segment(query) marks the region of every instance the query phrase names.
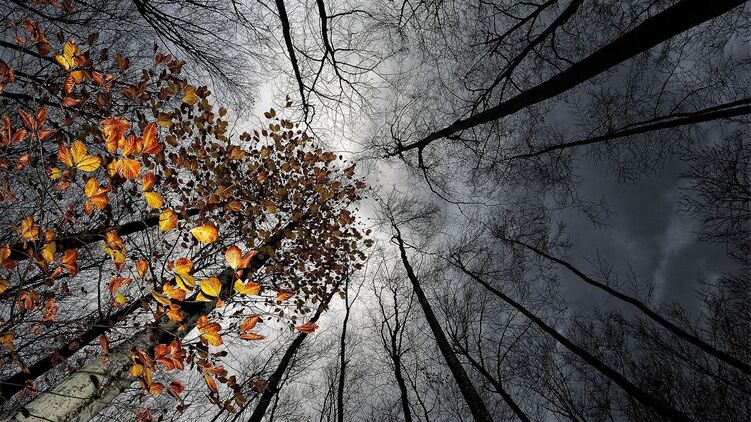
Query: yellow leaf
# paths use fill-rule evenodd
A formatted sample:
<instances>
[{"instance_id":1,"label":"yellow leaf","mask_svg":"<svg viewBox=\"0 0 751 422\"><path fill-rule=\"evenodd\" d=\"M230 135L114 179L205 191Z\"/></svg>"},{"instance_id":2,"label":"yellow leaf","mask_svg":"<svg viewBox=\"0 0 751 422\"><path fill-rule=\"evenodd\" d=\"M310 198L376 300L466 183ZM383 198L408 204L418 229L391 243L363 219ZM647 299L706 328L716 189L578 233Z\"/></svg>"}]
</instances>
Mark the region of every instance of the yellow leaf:
<instances>
[{"instance_id":1,"label":"yellow leaf","mask_svg":"<svg viewBox=\"0 0 751 422\"><path fill-rule=\"evenodd\" d=\"M53 241L46 244L44 246L42 250L42 256L46 262L50 263L54 261L54 257L56 250L56 242Z\"/></svg>"},{"instance_id":2,"label":"yellow leaf","mask_svg":"<svg viewBox=\"0 0 751 422\"><path fill-rule=\"evenodd\" d=\"M73 164L68 164L74 166L80 170L86 172L92 172L99 168L100 164L99 157L87 154L86 146L79 139L73 142L70 152L71 150Z\"/></svg>"},{"instance_id":3,"label":"yellow leaf","mask_svg":"<svg viewBox=\"0 0 751 422\"><path fill-rule=\"evenodd\" d=\"M237 270L240 266L242 261L242 254L240 249L235 245L231 245L225 253L225 258L228 266L229 266L233 269Z\"/></svg>"},{"instance_id":4,"label":"yellow leaf","mask_svg":"<svg viewBox=\"0 0 751 422\"><path fill-rule=\"evenodd\" d=\"M5 279L0 279L0 294L4 293L7 290L11 283L9 280Z\"/></svg>"},{"instance_id":5,"label":"yellow leaf","mask_svg":"<svg viewBox=\"0 0 751 422\"><path fill-rule=\"evenodd\" d=\"M54 181L56 181L62 178L63 172L62 170L56 167L52 167L49 171L50 179Z\"/></svg>"},{"instance_id":6,"label":"yellow leaf","mask_svg":"<svg viewBox=\"0 0 751 422\"><path fill-rule=\"evenodd\" d=\"M79 47L75 43L71 41L67 41L63 47L63 55L56 55L55 59L65 70L69 70L75 68L78 64L78 57L81 53Z\"/></svg>"},{"instance_id":7,"label":"yellow leaf","mask_svg":"<svg viewBox=\"0 0 751 422\"><path fill-rule=\"evenodd\" d=\"M199 330L201 334L200 338L207 343L214 346L218 346L222 344L222 339L219 333L221 326L217 323L213 322L209 322L208 318L204 315L199 317L196 325Z\"/></svg>"},{"instance_id":8,"label":"yellow leaf","mask_svg":"<svg viewBox=\"0 0 751 422\"><path fill-rule=\"evenodd\" d=\"M245 295L252 296L259 295L261 291L261 284L253 282L245 283L237 279L234 284L234 289L237 293Z\"/></svg>"},{"instance_id":9,"label":"yellow leaf","mask_svg":"<svg viewBox=\"0 0 751 422\"><path fill-rule=\"evenodd\" d=\"M159 219L159 226L161 231L168 231L174 229L177 225L178 218L176 213L172 209L168 209L161 213Z\"/></svg>"},{"instance_id":10,"label":"yellow leaf","mask_svg":"<svg viewBox=\"0 0 751 422\"><path fill-rule=\"evenodd\" d=\"M117 303L121 305L124 305L127 301L126 297L122 294L119 294L114 298Z\"/></svg>"},{"instance_id":11,"label":"yellow leaf","mask_svg":"<svg viewBox=\"0 0 751 422\"><path fill-rule=\"evenodd\" d=\"M164 205L164 201L161 195L157 192L145 192L144 194L147 204L153 209L158 209Z\"/></svg>"},{"instance_id":12,"label":"yellow leaf","mask_svg":"<svg viewBox=\"0 0 751 422\"><path fill-rule=\"evenodd\" d=\"M208 244L218 240L218 234L217 230L214 226L208 225L202 225L204 226L199 226L192 229L191 232L193 235L199 242Z\"/></svg>"},{"instance_id":13,"label":"yellow leaf","mask_svg":"<svg viewBox=\"0 0 751 422\"><path fill-rule=\"evenodd\" d=\"M179 273L175 275L175 279L179 287L187 291L192 290L195 286L195 282L193 276L188 274L179 274Z\"/></svg>"},{"instance_id":14,"label":"yellow leaf","mask_svg":"<svg viewBox=\"0 0 751 422\"><path fill-rule=\"evenodd\" d=\"M208 296L216 298L218 297L222 287L220 280L216 277L210 277L210 278L202 281L200 285L201 291Z\"/></svg>"},{"instance_id":15,"label":"yellow leaf","mask_svg":"<svg viewBox=\"0 0 751 422\"><path fill-rule=\"evenodd\" d=\"M211 302L214 300L210 297L205 295L203 292L199 291L195 298L196 301L199 302Z\"/></svg>"},{"instance_id":16,"label":"yellow leaf","mask_svg":"<svg viewBox=\"0 0 751 422\"><path fill-rule=\"evenodd\" d=\"M191 85L187 85L184 91L184 95L182 101L187 104L193 106L199 102L199 98L196 94L196 88Z\"/></svg>"},{"instance_id":17,"label":"yellow leaf","mask_svg":"<svg viewBox=\"0 0 751 422\"><path fill-rule=\"evenodd\" d=\"M155 291L150 292L157 302L165 306L169 306L170 304L170 300L165 296Z\"/></svg>"}]
</instances>

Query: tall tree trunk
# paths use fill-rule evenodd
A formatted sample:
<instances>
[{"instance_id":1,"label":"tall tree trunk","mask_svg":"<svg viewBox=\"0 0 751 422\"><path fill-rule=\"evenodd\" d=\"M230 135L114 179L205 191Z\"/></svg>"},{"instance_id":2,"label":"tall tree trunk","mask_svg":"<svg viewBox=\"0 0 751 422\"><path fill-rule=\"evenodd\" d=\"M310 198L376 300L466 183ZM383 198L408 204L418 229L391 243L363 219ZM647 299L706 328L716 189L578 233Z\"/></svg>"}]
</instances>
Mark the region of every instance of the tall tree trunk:
<instances>
[{"instance_id":1,"label":"tall tree trunk","mask_svg":"<svg viewBox=\"0 0 751 422\"><path fill-rule=\"evenodd\" d=\"M140 331L128 340L121 343L112 349L107 364L100 359L95 359L56 385L51 390L41 394L23 407L6 421L32 421L83 422L88 421L126 389L135 381L128 373L132 365L131 356L133 348L148 350L153 344L168 341L174 338L181 338L193 329L200 316L208 313L215 308L215 302L185 302L183 308L187 315L183 322L177 323L169 320ZM234 270L226 268L219 277L225 289L232 286ZM179 331L178 326L186 326L185 330Z\"/></svg>"},{"instance_id":2,"label":"tall tree trunk","mask_svg":"<svg viewBox=\"0 0 751 422\"><path fill-rule=\"evenodd\" d=\"M491 383L498 393L519 419L524 422L530 422L530 420L506 390L498 379L492 376L488 370L479 362L471 356L467 347L460 347L460 353L466 357L471 366L475 368L481 374ZM456 344L460 344L457 340Z\"/></svg>"},{"instance_id":3,"label":"tall tree trunk","mask_svg":"<svg viewBox=\"0 0 751 422\"><path fill-rule=\"evenodd\" d=\"M407 385L404 375L401 357L404 352L402 348L402 341L407 320L413 304L413 297L411 295L403 317L400 316L399 295L397 285L387 287L392 292L393 306L393 315L385 308L382 290L380 291L374 288L382 318L380 333L381 338L384 349L392 363L394 370L394 376L400 392L400 400L405 422L412 422L412 417ZM390 322L392 315L394 322L393 328ZM388 339L384 332L384 327L388 332Z\"/></svg>"},{"instance_id":4,"label":"tall tree trunk","mask_svg":"<svg viewBox=\"0 0 751 422\"><path fill-rule=\"evenodd\" d=\"M624 390L628 394L644 405L660 415L672 421L692 421L688 416L633 384L621 374L582 348L572 342L526 308L503 293L494 288L481 278L470 271L459 261L452 264L492 293L517 310L555 340Z\"/></svg>"},{"instance_id":5,"label":"tall tree trunk","mask_svg":"<svg viewBox=\"0 0 751 422\"><path fill-rule=\"evenodd\" d=\"M548 254L543 251L521 241L499 237L503 241L519 245L550 261L554 262L564 267L574 274L584 282L605 292L635 307L647 317L664 328L677 337L688 342L708 354L733 366L747 374L751 372L748 364L733 356L723 351L717 349L696 336L693 335L680 328L660 315L640 300L622 293L603 283L590 278L568 262Z\"/></svg>"},{"instance_id":6,"label":"tall tree trunk","mask_svg":"<svg viewBox=\"0 0 751 422\"><path fill-rule=\"evenodd\" d=\"M391 357L394 367L394 373L400 393L400 399L405 422L412 422L411 410L409 404L409 400L407 386L402 371L402 366L400 353L395 348L395 334L391 335L392 341L392 350Z\"/></svg>"},{"instance_id":7,"label":"tall tree trunk","mask_svg":"<svg viewBox=\"0 0 751 422\"><path fill-rule=\"evenodd\" d=\"M448 341L417 278L409 262L399 228L392 219L392 225L396 233L395 237L399 247L402 262L406 271L425 316L429 326L437 342L439 349L445 360L462 394L471 413L476 421L487 421L489 422L493 420L482 399L466 373L463 367L452 350Z\"/></svg>"},{"instance_id":8,"label":"tall tree trunk","mask_svg":"<svg viewBox=\"0 0 751 422\"><path fill-rule=\"evenodd\" d=\"M744 3L745 0L684 0L647 19L639 25L557 75L493 107L464 119L459 120L414 142L407 144L399 144L390 155L398 155L413 149L421 150L434 141L467 129L505 117L532 105L554 97L671 38L691 28L723 14Z\"/></svg>"},{"instance_id":9,"label":"tall tree trunk","mask_svg":"<svg viewBox=\"0 0 751 422\"><path fill-rule=\"evenodd\" d=\"M349 278L347 278L345 282L345 314L342 326L342 333L340 339L340 349L339 353L340 361L340 366L337 390L337 422L344 422L344 390L346 378L346 368L347 364L346 353L346 336L351 304L349 296Z\"/></svg>"},{"instance_id":10,"label":"tall tree trunk","mask_svg":"<svg viewBox=\"0 0 751 422\"><path fill-rule=\"evenodd\" d=\"M277 395L280 390L279 385L291 361L308 334L300 332L290 344L275 370L269 378L265 388L252 414L247 422L260 422L263 418L273 398ZM335 285L330 294L322 301L313 317L308 321L312 322L316 322L325 310L326 310L331 299L335 296L338 285Z\"/></svg>"},{"instance_id":11,"label":"tall tree trunk","mask_svg":"<svg viewBox=\"0 0 751 422\"><path fill-rule=\"evenodd\" d=\"M56 366L57 362L71 357L82 348L106 333L109 329L139 308L144 301L149 299L151 295L147 294L102 320L98 320L91 324L87 330L41 359L13 375L0 382L0 404L4 403L9 400L16 394L26 388L26 382L35 380L49 371Z\"/></svg>"}]
</instances>

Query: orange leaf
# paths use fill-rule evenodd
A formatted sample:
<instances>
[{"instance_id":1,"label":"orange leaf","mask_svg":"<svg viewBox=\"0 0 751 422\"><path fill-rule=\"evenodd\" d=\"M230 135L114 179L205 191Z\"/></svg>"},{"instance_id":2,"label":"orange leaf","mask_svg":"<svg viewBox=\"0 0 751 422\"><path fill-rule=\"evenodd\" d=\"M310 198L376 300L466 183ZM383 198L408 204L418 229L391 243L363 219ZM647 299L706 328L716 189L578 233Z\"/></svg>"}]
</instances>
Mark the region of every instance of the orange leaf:
<instances>
[{"instance_id":1,"label":"orange leaf","mask_svg":"<svg viewBox=\"0 0 751 422\"><path fill-rule=\"evenodd\" d=\"M186 297L186 291L180 288L172 286L170 283L165 283L163 286L163 292L169 297L176 300L180 301L184 301Z\"/></svg>"},{"instance_id":2,"label":"orange leaf","mask_svg":"<svg viewBox=\"0 0 751 422\"><path fill-rule=\"evenodd\" d=\"M32 216L27 216L21 221L21 225L20 234L24 239L33 241L38 239L39 235L39 227L35 225L34 220Z\"/></svg>"},{"instance_id":3,"label":"orange leaf","mask_svg":"<svg viewBox=\"0 0 751 422\"><path fill-rule=\"evenodd\" d=\"M156 362L161 364L169 371L175 369L183 370L184 366L183 362L185 358L186 354L179 340L173 339L168 346L168 344L159 344L155 346L154 351Z\"/></svg>"},{"instance_id":4,"label":"orange leaf","mask_svg":"<svg viewBox=\"0 0 751 422\"><path fill-rule=\"evenodd\" d=\"M208 318L204 315L199 317L197 323L197 327L200 333L201 333L200 337L202 341L209 344L214 346L218 346L222 344L222 339L219 333L221 327L218 323L214 322L209 322Z\"/></svg>"},{"instance_id":5,"label":"orange leaf","mask_svg":"<svg viewBox=\"0 0 751 422\"><path fill-rule=\"evenodd\" d=\"M253 341L254 340L260 340L265 339L265 336L263 335L251 332L247 332L249 333L245 333L240 336L240 339Z\"/></svg>"},{"instance_id":6,"label":"orange leaf","mask_svg":"<svg viewBox=\"0 0 751 422\"><path fill-rule=\"evenodd\" d=\"M149 393L155 395L159 394L164 390L164 386L162 383L156 382L149 385L148 388Z\"/></svg>"},{"instance_id":7,"label":"orange leaf","mask_svg":"<svg viewBox=\"0 0 751 422\"><path fill-rule=\"evenodd\" d=\"M204 372L203 376L206 383L209 388L213 393L218 394L218 387L216 383L212 377L208 374Z\"/></svg>"},{"instance_id":8,"label":"orange leaf","mask_svg":"<svg viewBox=\"0 0 751 422\"><path fill-rule=\"evenodd\" d=\"M63 255L60 260L60 264L68 271L71 276L75 276L78 272L78 266L77 262L78 258L78 251L75 249L69 249L64 251Z\"/></svg>"},{"instance_id":9,"label":"orange leaf","mask_svg":"<svg viewBox=\"0 0 751 422\"><path fill-rule=\"evenodd\" d=\"M149 266L148 261L144 259L141 259L136 262L136 270L139 277L142 278L144 277L147 271Z\"/></svg>"},{"instance_id":10,"label":"orange leaf","mask_svg":"<svg viewBox=\"0 0 751 422\"><path fill-rule=\"evenodd\" d=\"M156 180L156 175L152 172L146 172L142 178L142 190L145 192L151 191L153 187Z\"/></svg>"},{"instance_id":11,"label":"orange leaf","mask_svg":"<svg viewBox=\"0 0 751 422\"><path fill-rule=\"evenodd\" d=\"M102 348L104 354L110 353L109 352L110 348L108 339L105 335L101 335L99 338L99 342Z\"/></svg>"},{"instance_id":12,"label":"orange leaf","mask_svg":"<svg viewBox=\"0 0 751 422\"><path fill-rule=\"evenodd\" d=\"M130 122L122 118L114 117L100 121L100 127L106 143L108 152L115 153L122 142L124 137L124 133L130 128Z\"/></svg>"},{"instance_id":13,"label":"orange leaf","mask_svg":"<svg viewBox=\"0 0 751 422\"><path fill-rule=\"evenodd\" d=\"M199 226L192 229L191 232L193 235L199 242L208 244L218 240L218 234L217 230L214 226L208 225L202 225L204 226Z\"/></svg>"},{"instance_id":14,"label":"orange leaf","mask_svg":"<svg viewBox=\"0 0 751 422\"><path fill-rule=\"evenodd\" d=\"M314 332L318 327L319 326L312 322L307 322L296 327L297 330L303 333L310 334Z\"/></svg>"},{"instance_id":15,"label":"orange leaf","mask_svg":"<svg viewBox=\"0 0 751 422\"><path fill-rule=\"evenodd\" d=\"M169 311L167 311L167 315L169 319L175 322L180 322L184 319L183 314L183 313L180 309L180 304L170 303L169 306Z\"/></svg>"},{"instance_id":16,"label":"orange leaf","mask_svg":"<svg viewBox=\"0 0 751 422\"><path fill-rule=\"evenodd\" d=\"M261 319L260 315L252 315L248 317L242 322L241 329L242 332L248 332L252 330L257 324Z\"/></svg>"},{"instance_id":17,"label":"orange leaf","mask_svg":"<svg viewBox=\"0 0 751 422\"><path fill-rule=\"evenodd\" d=\"M74 166L73 158L71 152L65 145L61 144L58 147L58 158L61 162L70 167Z\"/></svg>"},{"instance_id":18,"label":"orange leaf","mask_svg":"<svg viewBox=\"0 0 751 422\"><path fill-rule=\"evenodd\" d=\"M126 158L123 158L116 161L116 171L124 178L129 180L133 180L137 179L140 173L141 168L141 164L138 160Z\"/></svg>"},{"instance_id":19,"label":"orange leaf","mask_svg":"<svg viewBox=\"0 0 751 422\"><path fill-rule=\"evenodd\" d=\"M277 301L282 302L287 300L292 297L295 293L290 291L286 291L282 290L277 293L276 298Z\"/></svg>"},{"instance_id":20,"label":"orange leaf","mask_svg":"<svg viewBox=\"0 0 751 422\"><path fill-rule=\"evenodd\" d=\"M168 388L171 394L172 393L175 397L179 398L179 395L183 392L185 387L184 387L183 383L177 380L176 380L169 383Z\"/></svg>"},{"instance_id":21,"label":"orange leaf","mask_svg":"<svg viewBox=\"0 0 751 422\"><path fill-rule=\"evenodd\" d=\"M157 131L157 127L155 123L149 123L144 129L142 133L143 149L143 153L148 154L157 154L162 151L162 144L158 139L156 135Z\"/></svg>"}]
</instances>

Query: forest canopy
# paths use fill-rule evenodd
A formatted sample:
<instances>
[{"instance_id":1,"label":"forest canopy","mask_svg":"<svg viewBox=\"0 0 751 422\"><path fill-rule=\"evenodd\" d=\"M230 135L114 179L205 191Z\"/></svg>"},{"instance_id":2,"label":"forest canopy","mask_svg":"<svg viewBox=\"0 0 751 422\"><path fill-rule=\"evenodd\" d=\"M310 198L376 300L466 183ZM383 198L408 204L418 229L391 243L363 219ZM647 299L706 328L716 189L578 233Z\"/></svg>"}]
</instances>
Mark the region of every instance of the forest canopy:
<instances>
[{"instance_id":1,"label":"forest canopy","mask_svg":"<svg viewBox=\"0 0 751 422\"><path fill-rule=\"evenodd\" d=\"M0 8L0 413L8 421L136 420L148 421L733 421L751 418L751 147L750 130L751 4L742 0L352 1L286 0L8 0Z\"/></svg>"}]
</instances>

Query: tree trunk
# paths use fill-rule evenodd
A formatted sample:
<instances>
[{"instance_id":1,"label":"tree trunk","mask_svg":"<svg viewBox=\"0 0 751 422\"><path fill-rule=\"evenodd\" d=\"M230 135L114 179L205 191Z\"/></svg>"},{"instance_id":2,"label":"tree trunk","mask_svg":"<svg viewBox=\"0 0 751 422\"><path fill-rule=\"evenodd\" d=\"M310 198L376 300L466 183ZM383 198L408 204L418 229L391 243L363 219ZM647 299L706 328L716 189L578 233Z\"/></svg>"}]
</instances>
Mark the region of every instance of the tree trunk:
<instances>
[{"instance_id":1,"label":"tree trunk","mask_svg":"<svg viewBox=\"0 0 751 422\"><path fill-rule=\"evenodd\" d=\"M747 374L751 372L748 364L723 351L717 349L705 342L701 339L685 331L661 316L640 300L622 293L605 284L592 279L580 271L568 262L550 255L536 248L521 241L503 238L499 238L506 242L519 245L550 261L554 262L566 268L586 283L603 291L621 300L634 306L647 317L664 328L677 337L688 342L697 347L704 352L728 364L733 366Z\"/></svg>"},{"instance_id":2,"label":"tree trunk","mask_svg":"<svg viewBox=\"0 0 751 422\"><path fill-rule=\"evenodd\" d=\"M84 422L88 421L126 389L135 381L128 373L132 365L131 356L133 348L147 350L154 344L176 338L181 338L192 330L200 316L206 314L215 308L215 302L184 303L183 308L189 316L180 324L169 320L143 330L113 348L106 364L100 359L95 359L56 385L50 391L44 392L23 407L6 421L29 421ZM231 288L235 270L227 269L219 276L223 286ZM182 325L187 328L183 331L176 329Z\"/></svg>"},{"instance_id":3,"label":"tree trunk","mask_svg":"<svg viewBox=\"0 0 751 422\"><path fill-rule=\"evenodd\" d=\"M506 390L498 379L494 378L482 364L474 359L466 348L462 348L460 351L467 359L470 364L491 383L498 393L519 419L524 422L530 422L530 420Z\"/></svg>"},{"instance_id":4,"label":"tree trunk","mask_svg":"<svg viewBox=\"0 0 751 422\"><path fill-rule=\"evenodd\" d=\"M399 144L389 156L398 155L413 149L421 150L434 141L467 129L505 117L532 105L554 97L671 38L693 27L723 14L744 3L746 0L684 0L645 20L634 28L552 78L520 93L514 97L486 110L465 119L459 119L450 125L432 133L417 141L407 144Z\"/></svg>"},{"instance_id":5,"label":"tree trunk","mask_svg":"<svg viewBox=\"0 0 751 422\"><path fill-rule=\"evenodd\" d=\"M671 421L692 421L689 417L661 400L654 397L629 381L621 374L600 360L559 333L522 305L491 286L475 274L466 269L462 263L451 263L492 293L513 307L530 320L542 330L603 375L611 380L620 387L628 394L652 410Z\"/></svg>"},{"instance_id":6,"label":"tree trunk","mask_svg":"<svg viewBox=\"0 0 751 422\"><path fill-rule=\"evenodd\" d=\"M337 422L344 422L344 390L346 378L346 368L347 364L346 353L346 339L347 327L350 314L350 308L351 304L349 298L349 278L345 282L345 314L342 326L342 333L340 339L340 350L339 354L340 358L340 367L337 390Z\"/></svg>"},{"instance_id":7,"label":"tree trunk","mask_svg":"<svg viewBox=\"0 0 751 422\"><path fill-rule=\"evenodd\" d=\"M395 238L398 244L403 265L411 282L416 295L440 350L462 394L471 413L476 421L487 421L489 422L493 420L482 399L467 375L463 367L452 350L450 345L414 272L409 262L400 231L396 225L392 220L392 225L396 233Z\"/></svg>"},{"instance_id":8,"label":"tree trunk","mask_svg":"<svg viewBox=\"0 0 751 422\"><path fill-rule=\"evenodd\" d=\"M400 399L404 416L405 422L412 422L411 409L410 411L408 392L405 380L402 371L400 355L394 348L391 354L392 361L394 365L394 373L400 392ZM392 336L392 348L395 347L395 333Z\"/></svg>"},{"instance_id":9,"label":"tree trunk","mask_svg":"<svg viewBox=\"0 0 751 422\"><path fill-rule=\"evenodd\" d=\"M55 367L56 363L64 359L70 358L82 348L106 333L112 327L136 310L140 308L142 302L149 299L151 295L147 294L103 320L93 322L86 331L28 367L7 378L0 383L0 404L4 403L9 400L16 394L26 388L26 382L35 380Z\"/></svg>"},{"instance_id":10,"label":"tree trunk","mask_svg":"<svg viewBox=\"0 0 751 422\"><path fill-rule=\"evenodd\" d=\"M308 334L304 333L300 333L290 344L277 367L266 383L266 386L252 414L247 422L260 422L264 416L272 399L280 390L279 385L291 361ZM322 314L335 294L338 285L335 285L331 292L325 300L321 302L316 312L309 321L316 322Z\"/></svg>"}]
</instances>

